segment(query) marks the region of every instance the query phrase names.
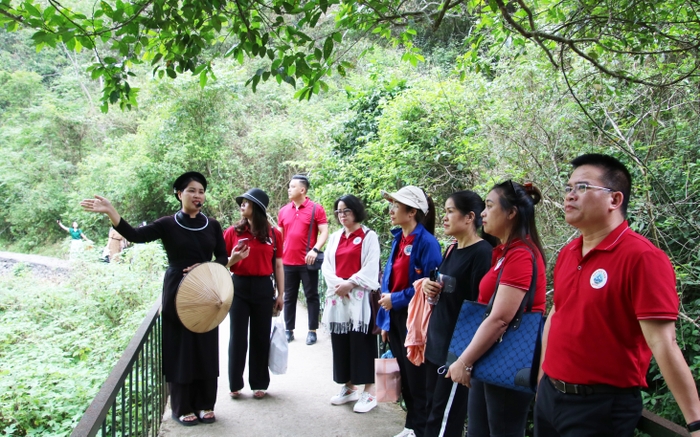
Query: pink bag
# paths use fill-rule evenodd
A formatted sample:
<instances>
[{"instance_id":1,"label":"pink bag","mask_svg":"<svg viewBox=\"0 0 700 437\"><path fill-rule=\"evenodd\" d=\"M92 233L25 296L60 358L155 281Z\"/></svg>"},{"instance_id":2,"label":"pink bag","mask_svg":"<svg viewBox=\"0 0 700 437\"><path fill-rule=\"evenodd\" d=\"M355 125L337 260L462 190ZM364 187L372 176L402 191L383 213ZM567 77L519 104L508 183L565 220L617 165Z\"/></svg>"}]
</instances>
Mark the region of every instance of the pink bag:
<instances>
[{"instance_id":1,"label":"pink bag","mask_svg":"<svg viewBox=\"0 0 700 437\"><path fill-rule=\"evenodd\" d=\"M399 367L396 358L375 359L375 377L376 397L378 402L397 402L401 393L401 379Z\"/></svg>"}]
</instances>

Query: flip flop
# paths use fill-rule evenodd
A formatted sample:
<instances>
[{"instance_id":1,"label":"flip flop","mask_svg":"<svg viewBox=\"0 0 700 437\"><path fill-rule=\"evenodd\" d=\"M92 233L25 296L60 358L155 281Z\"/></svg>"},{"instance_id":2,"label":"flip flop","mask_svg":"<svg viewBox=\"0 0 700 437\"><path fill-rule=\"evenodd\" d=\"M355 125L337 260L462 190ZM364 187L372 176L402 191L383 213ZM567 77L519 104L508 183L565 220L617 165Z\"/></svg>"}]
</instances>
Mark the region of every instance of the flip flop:
<instances>
[{"instance_id":1,"label":"flip flop","mask_svg":"<svg viewBox=\"0 0 700 437\"><path fill-rule=\"evenodd\" d=\"M198 413L198 418L200 422L205 423L214 423L216 419L213 410L200 410ZM211 417L204 417L209 414L211 414Z\"/></svg>"},{"instance_id":2,"label":"flip flop","mask_svg":"<svg viewBox=\"0 0 700 437\"><path fill-rule=\"evenodd\" d=\"M253 394L253 397L256 399L262 399L265 397L266 393L266 391L264 390L255 390Z\"/></svg>"},{"instance_id":3,"label":"flip flop","mask_svg":"<svg viewBox=\"0 0 700 437\"><path fill-rule=\"evenodd\" d=\"M239 399L241 396L241 392L239 391L232 391L234 392L230 392L229 394L232 399Z\"/></svg>"},{"instance_id":4,"label":"flip flop","mask_svg":"<svg viewBox=\"0 0 700 437\"><path fill-rule=\"evenodd\" d=\"M194 426L198 424L198 420L197 416L193 413L187 413L189 414L182 415L178 417L179 416L172 415L172 418L179 423L184 426ZM189 418L191 417L195 419L196 420L186 420L184 419Z\"/></svg>"}]
</instances>

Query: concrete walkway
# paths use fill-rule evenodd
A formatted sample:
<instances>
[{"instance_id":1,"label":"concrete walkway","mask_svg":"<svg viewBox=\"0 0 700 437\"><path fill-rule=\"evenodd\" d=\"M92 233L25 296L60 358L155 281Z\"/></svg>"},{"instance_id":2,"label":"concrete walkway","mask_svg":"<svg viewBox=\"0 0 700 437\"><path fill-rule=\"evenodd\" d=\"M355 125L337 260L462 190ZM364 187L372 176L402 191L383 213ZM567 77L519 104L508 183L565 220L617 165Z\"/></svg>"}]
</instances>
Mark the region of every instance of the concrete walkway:
<instances>
[{"instance_id":1,"label":"concrete walkway","mask_svg":"<svg viewBox=\"0 0 700 437\"><path fill-rule=\"evenodd\" d=\"M247 384L247 368L244 374L246 385L241 398L233 401L228 395L228 359L229 321L228 317L220 326L220 372L217 403L215 409L217 420L214 424L201 424L191 427L184 427L172 419L170 409L166 411L159 435L171 437L210 436L246 436L363 437L391 437L403 429L405 414L397 404L380 404L370 412L362 414L353 413L353 403L337 406L330 405L330 398L339 392L340 386L332 380L332 355L330 337L322 328L318 330L318 343L309 347L305 343L307 321L306 308L300 305L297 309L297 328L295 332L296 339L289 344L289 359L287 375L271 375L271 383L265 399L255 400Z\"/></svg>"},{"instance_id":2,"label":"concrete walkway","mask_svg":"<svg viewBox=\"0 0 700 437\"><path fill-rule=\"evenodd\" d=\"M42 265L54 269L70 269L70 263L69 261L51 257L36 255L0 251L0 261L21 262L36 265Z\"/></svg>"}]
</instances>

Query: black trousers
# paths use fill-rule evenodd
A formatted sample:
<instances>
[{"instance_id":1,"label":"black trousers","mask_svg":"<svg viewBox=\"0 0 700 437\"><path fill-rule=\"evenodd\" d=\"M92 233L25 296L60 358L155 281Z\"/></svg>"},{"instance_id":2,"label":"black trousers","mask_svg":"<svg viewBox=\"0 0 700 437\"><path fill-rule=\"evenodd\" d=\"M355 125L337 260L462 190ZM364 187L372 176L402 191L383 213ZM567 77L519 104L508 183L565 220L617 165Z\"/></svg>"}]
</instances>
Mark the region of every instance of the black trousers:
<instances>
[{"instance_id":1,"label":"black trousers","mask_svg":"<svg viewBox=\"0 0 700 437\"><path fill-rule=\"evenodd\" d=\"M233 274L234 296L230 311L229 376L230 391L238 391L244 387L243 376L248 344L250 338L249 369L249 385L252 390L266 390L270 382L270 378L268 366L270 342L270 335L274 290L270 276L240 276Z\"/></svg>"},{"instance_id":2,"label":"black trousers","mask_svg":"<svg viewBox=\"0 0 700 437\"><path fill-rule=\"evenodd\" d=\"M467 416L467 411L469 390L466 386L453 382L450 377L445 379L446 367L443 374L438 373L439 366L426 359L424 364L426 372L427 413L428 415L425 433L425 437L436 437L440 436L459 437L464 436L465 426L465 420Z\"/></svg>"},{"instance_id":3,"label":"black trousers","mask_svg":"<svg viewBox=\"0 0 700 437\"><path fill-rule=\"evenodd\" d=\"M377 336L354 331L344 334L339 334L331 333L331 340L333 356L333 379L336 383L343 384L350 382L354 384L374 384L374 361L377 357Z\"/></svg>"},{"instance_id":4,"label":"black trousers","mask_svg":"<svg viewBox=\"0 0 700 437\"><path fill-rule=\"evenodd\" d=\"M196 380L189 384L169 383L170 399L172 414L173 417L177 417L191 413L196 413L200 410L213 410L216 400L217 394L218 378L208 378L206 379Z\"/></svg>"},{"instance_id":5,"label":"black trousers","mask_svg":"<svg viewBox=\"0 0 700 437\"><path fill-rule=\"evenodd\" d=\"M630 437L634 435L634 431L641 415L643 407L640 393L579 395L562 393L554 388L546 375L542 379L538 388L538 395L535 407L535 437L611 437L615 436L624 437Z\"/></svg>"},{"instance_id":6,"label":"black trousers","mask_svg":"<svg viewBox=\"0 0 700 437\"><path fill-rule=\"evenodd\" d=\"M405 427L413 430L417 437L423 437L427 419L427 402L425 388L426 375L425 370L425 365L416 366L407 359L407 350L404 345L407 333L406 323L407 319L407 309L390 311L390 321L389 340L392 353L397 360L400 370L402 395L407 408Z\"/></svg>"},{"instance_id":7,"label":"black trousers","mask_svg":"<svg viewBox=\"0 0 700 437\"><path fill-rule=\"evenodd\" d=\"M284 293L284 304L285 324L287 330L294 330L296 321L296 308L300 283L303 284L304 292L307 304L308 316L308 330L317 330L319 322L320 304L318 291L319 271L311 271L307 269L306 265L296 266L284 265L285 282Z\"/></svg>"},{"instance_id":8,"label":"black trousers","mask_svg":"<svg viewBox=\"0 0 700 437\"><path fill-rule=\"evenodd\" d=\"M468 429L467 436L472 437L524 437L528 415L534 394L519 391L501 387L476 380L472 377L468 405Z\"/></svg>"}]
</instances>

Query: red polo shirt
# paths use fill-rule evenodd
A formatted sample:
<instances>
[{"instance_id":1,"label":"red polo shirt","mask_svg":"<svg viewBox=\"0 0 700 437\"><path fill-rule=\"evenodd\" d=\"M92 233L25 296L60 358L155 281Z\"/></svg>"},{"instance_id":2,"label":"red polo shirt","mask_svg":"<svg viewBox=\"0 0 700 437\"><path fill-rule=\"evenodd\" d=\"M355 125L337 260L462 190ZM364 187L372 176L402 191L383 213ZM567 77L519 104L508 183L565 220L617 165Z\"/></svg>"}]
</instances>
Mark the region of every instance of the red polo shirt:
<instances>
[{"instance_id":1,"label":"red polo shirt","mask_svg":"<svg viewBox=\"0 0 700 437\"><path fill-rule=\"evenodd\" d=\"M361 268L362 243L365 236L364 230L360 227L346 237L345 232L343 232L339 240L338 246L335 253L336 276L344 279L348 279L354 274L358 272Z\"/></svg>"},{"instance_id":2,"label":"red polo shirt","mask_svg":"<svg viewBox=\"0 0 700 437\"><path fill-rule=\"evenodd\" d=\"M307 253L306 249L311 221L311 215L314 203L307 197L297 210L294 202L291 202L280 209L278 216L278 226L283 229L284 237L283 263L286 265L302 265L306 264L305 259ZM316 244L318 233L318 224L327 224L327 219L325 211L320 204L316 204L315 215L313 226L311 233L311 240L309 246L309 250Z\"/></svg>"},{"instance_id":3,"label":"red polo shirt","mask_svg":"<svg viewBox=\"0 0 700 437\"><path fill-rule=\"evenodd\" d=\"M235 231L234 227L229 227L224 233L224 239L226 243L226 249L229 257L233 249L237 244L239 239L247 238L246 244L250 247L250 252L248 257L237 262L229 269L235 274L241 276L269 276L274 272L272 260L273 254L273 240L269 237L267 243L262 243L247 230L240 234ZM276 254L276 258L282 258L281 248L283 244L282 235L278 230L274 229L277 249Z\"/></svg>"},{"instance_id":4,"label":"red polo shirt","mask_svg":"<svg viewBox=\"0 0 700 437\"><path fill-rule=\"evenodd\" d=\"M503 269L499 284L521 289L525 292L529 290L532 279L533 267L531 252L524 248L529 248L521 239L511 242L509 249L505 250L503 243L492 250L492 266L480 282L478 302L488 304L496 288L496 282L499 272ZM538 250L534 250L537 263L537 281L533 306L533 311L545 312L546 308L546 268L543 260Z\"/></svg>"},{"instance_id":5,"label":"red polo shirt","mask_svg":"<svg viewBox=\"0 0 700 437\"><path fill-rule=\"evenodd\" d=\"M618 387L646 387L646 375L652 354L642 334L639 320L650 319L673 320L677 318L679 301L675 286L675 273L667 256L647 239L632 231L624 221L584 257L582 253L582 236L573 241L560 252L554 271L554 301L556 312L552 317L543 368L549 376L566 382L582 384L606 384Z\"/></svg>"},{"instance_id":6,"label":"red polo shirt","mask_svg":"<svg viewBox=\"0 0 700 437\"><path fill-rule=\"evenodd\" d=\"M408 237L402 236L398 246L392 266L389 288L390 292L395 292L410 288L409 279L410 257L413 247L413 242L415 238L415 234L410 234Z\"/></svg>"}]
</instances>

